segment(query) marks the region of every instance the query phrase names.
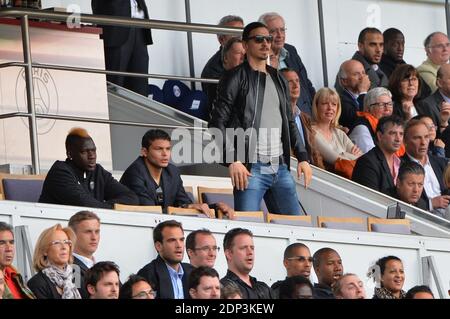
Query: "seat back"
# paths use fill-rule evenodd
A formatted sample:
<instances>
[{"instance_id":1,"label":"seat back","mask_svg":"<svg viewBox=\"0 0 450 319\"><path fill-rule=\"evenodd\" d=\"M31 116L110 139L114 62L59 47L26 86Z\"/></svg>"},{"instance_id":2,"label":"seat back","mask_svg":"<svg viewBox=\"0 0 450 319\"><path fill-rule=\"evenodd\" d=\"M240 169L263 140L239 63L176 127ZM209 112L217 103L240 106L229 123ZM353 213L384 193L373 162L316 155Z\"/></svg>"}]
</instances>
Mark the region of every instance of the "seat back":
<instances>
[{"instance_id":1,"label":"seat back","mask_svg":"<svg viewBox=\"0 0 450 319\"><path fill-rule=\"evenodd\" d=\"M270 223L274 224L291 225L297 226L312 227L313 225L311 216L286 215L285 215L269 213L265 216L267 216L267 222Z\"/></svg>"},{"instance_id":2,"label":"seat back","mask_svg":"<svg viewBox=\"0 0 450 319\"><path fill-rule=\"evenodd\" d=\"M167 214L173 215L188 216L194 216L196 217L209 218L204 214L195 209L189 208L184 208L169 206L167 209ZM210 216L215 216L215 212L213 208L208 211L210 212Z\"/></svg>"},{"instance_id":3,"label":"seat back","mask_svg":"<svg viewBox=\"0 0 450 319\"><path fill-rule=\"evenodd\" d=\"M191 186L184 186L184 189L187 195L191 200L194 204L195 202L194 194L193 190L193 187Z\"/></svg>"},{"instance_id":4,"label":"seat back","mask_svg":"<svg viewBox=\"0 0 450 319\"><path fill-rule=\"evenodd\" d=\"M3 195L4 199L8 200L12 200L30 202L38 202L41 194L44 181L46 175L29 175L7 174L0 174L0 191Z\"/></svg>"},{"instance_id":5,"label":"seat back","mask_svg":"<svg viewBox=\"0 0 450 319\"><path fill-rule=\"evenodd\" d=\"M404 234L406 235L411 234L411 225L409 219L385 219L369 217L367 223L368 221L368 227L369 231L374 232L390 233L399 234Z\"/></svg>"},{"instance_id":6,"label":"seat back","mask_svg":"<svg viewBox=\"0 0 450 319\"><path fill-rule=\"evenodd\" d=\"M170 106L174 107L178 109L181 104L181 102L191 91L189 87L181 81L175 80L168 80L164 82L163 89L162 88L163 94L164 103Z\"/></svg>"},{"instance_id":7,"label":"seat back","mask_svg":"<svg viewBox=\"0 0 450 319\"><path fill-rule=\"evenodd\" d=\"M164 99L163 92L158 86L151 84L149 84L148 87L148 98L161 103L164 103Z\"/></svg>"},{"instance_id":8,"label":"seat back","mask_svg":"<svg viewBox=\"0 0 450 319\"><path fill-rule=\"evenodd\" d=\"M114 210L123 211L142 212L146 212L162 214L162 207L160 206L146 206L132 205L128 205L116 203L114 205Z\"/></svg>"},{"instance_id":9,"label":"seat back","mask_svg":"<svg viewBox=\"0 0 450 319\"><path fill-rule=\"evenodd\" d=\"M203 120L208 120L208 118L207 95L202 91L198 90L194 90L185 96L180 102L178 109L183 112L191 115Z\"/></svg>"},{"instance_id":10,"label":"seat back","mask_svg":"<svg viewBox=\"0 0 450 319\"><path fill-rule=\"evenodd\" d=\"M352 218L344 217L330 217L318 216L318 226L324 228L329 228L346 230L361 231L367 231L367 226L366 222L364 218L356 217L350 217Z\"/></svg>"},{"instance_id":11,"label":"seat back","mask_svg":"<svg viewBox=\"0 0 450 319\"><path fill-rule=\"evenodd\" d=\"M263 211L235 211L232 220L251 222L265 223L265 215ZM221 219L228 219L228 218L226 215L225 216L221 210L218 210L218 218Z\"/></svg>"}]
</instances>

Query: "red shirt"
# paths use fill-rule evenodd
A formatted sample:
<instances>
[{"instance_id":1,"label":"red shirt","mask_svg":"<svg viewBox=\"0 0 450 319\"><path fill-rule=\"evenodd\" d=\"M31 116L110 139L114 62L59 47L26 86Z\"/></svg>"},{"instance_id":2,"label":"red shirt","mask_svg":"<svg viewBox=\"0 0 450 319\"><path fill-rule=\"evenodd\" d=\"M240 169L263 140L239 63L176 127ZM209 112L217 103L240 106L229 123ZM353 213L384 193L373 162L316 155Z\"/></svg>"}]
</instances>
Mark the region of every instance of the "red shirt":
<instances>
[{"instance_id":1,"label":"red shirt","mask_svg":"<svg viewBox=\"0 0 450 319\"><path fill-rule=\"evenodd\" d=\"M20 287L18 287L16 283L13 279L17 274L16 270L9 266L4 269L4 277L5 283L10 291L14 298L15 299L23 299L23 298Z\"/></svg>"}]
</instances>

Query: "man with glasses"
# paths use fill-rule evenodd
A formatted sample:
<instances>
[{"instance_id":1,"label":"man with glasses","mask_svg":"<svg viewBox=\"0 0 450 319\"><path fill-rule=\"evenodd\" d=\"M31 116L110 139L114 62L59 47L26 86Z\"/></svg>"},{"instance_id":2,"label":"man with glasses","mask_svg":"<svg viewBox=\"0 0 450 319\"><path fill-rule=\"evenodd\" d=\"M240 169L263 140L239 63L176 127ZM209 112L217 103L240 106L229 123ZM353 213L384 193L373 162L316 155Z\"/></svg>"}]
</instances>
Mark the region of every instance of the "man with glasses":
<instances>
[{"instance_id":1,"label":"man with glasses","mask_svg":"<svg viewBox=\"0 0 450 319\"><path fill-rule=\"evenodd\" d=\"M273 12L265 13L259 17L258 21L264 23L268 28L269 32L273 37L273 42L271 48L270 61L270 65L279 70L286 68L290 68L296 71L300 79L300 85L301 93L299 98L297 101L297 105L301 111L311 115L312 109L312 101L316 91L308 77L306 69L295 47L285 42L287 29L283 17L277 13Z\"/></svg>"},{"instance_id":2,"label":"man with glasses","mask_svg":"<svg viewBox=\"0 0 450 319\"><path fill-rule=\"evenodd\" d=\"M283 264L286 269L287 275L285 280L281 280L274 283L271 287L273 291L275 296L278 296L280 287L286 279L295 276L302 276L309 279L311 271L313 259L310 252L309 248L305 244L299 243L295 243L290 245L285 249L284 253Z\"/></svg>"},{"instance_id":3,"label":"man with glasses","mask_svg":"<svg viewBox=\"0 0 450 319\"><path fill-rule=\"evenodd\" d=\"M436 82L438 69L449 62L450 52L450 43L447 35L441 32L434 32L427 36L424 42L425 51L427 56L427 58L421 65L416 68L419 74L428 85L431 89L433 93L438 89Z\"/></svg>"},{"instance_id":4,"label":"man with glasses","mask_svg":"<svg viewBox=\"0 0 450 319\"><path fill-rule=\"evenodd\" d=\"M146 279L140 276L132 274L125 283L121 286L120 290L119 299L155 299L157 293Z\"/></svg>"},{"instance_id":5,"label":"man with glasses","mask_svg":"<svg viewBox=\"0 0 450 319\"><path fill-rule=\"evenodd\" d=\"M358 159L354 168L352 176L353 181L382 193L389 195L389 190L395 187L395 180L398 174L401 162L400 158L396 154L402 145L403 140L404 126L403 120L395 115L383 117L379 120L376 128L377 144L369 151Z\"/></svg>"},{"instance_id":6,"label":"man with glasses","mask_svg":"<svg viewBox=\"0 0 450 319\"><path fill-rule=\"evenodd\" d=\"M354 127L350 132L349 136L353 143L359 147L364 154L371 150L377 142L376 137L376 128L380 118L392 115L393 109L392 94L387 88L379 87L370 90L366 95L364 101L364 111L357 113L357 117L354 121Z\"/></svg>"},{"instance_id":7,"label":"man with glasses","mask_svg":"<svg viewBox=\"0 0 450 319\"><path fill-rule=\"evenodd\" d=\"M266 64L273 38L265 24L254 21L246 26L243 33L243 42L247 57L246 61L226 74L219 83L218 96L214 105L209 126L222 153L222 163L228 166L234 190L234 209L241 211L256 211L261 210L260 204L263 197L270 212L299 215L300 210L295 183L290 173L290 155L292 150L298 160L297 173L299 178L304 174L306 188L311 180L312 170L307 161L308 155L292 115L288 85L278 71ZM235 135L244 130L249 134L244 138Z\"/></svg>"},{"instance_id":8,"label":"man with glasses","mask_svg":"<svg viewBox=\"0 0 450 319\"><path fill-rule=\"evenodd\" d=\"M186 249L191 265L197 268L197 267L204 266L213 268L214 266L217 255L220 249L217 245L216 240L212 232L206 229L200 229L192 232L187 236L186 241Z\"/></svg>"},{"instance_id":9,"label":"man with glasses","mask_svg":"<svg viewBox=\"0 0 450 319\"><path fill-rule=\"evenodd\" d=\"M193 299L220 299L221 295L221 286L218 272L213 268L205 266L201 266L193 270L189 276L188 285L190 297Z\"/></svg>"},{"instance_id":10,"label":"man with glasses","mask_svg":"<svg viewBox=\"0 0 450 319\"><path fill-rule=\"evenodd\" d=\"M4 222L0 222L0 270L4 275L4 282L5 286L2 294L4 299L35 299L34 295L25 284L21 275L14 267L12 264L15 256L15 247L14 232L12 226Z\"/></svg>"}]
</instances>

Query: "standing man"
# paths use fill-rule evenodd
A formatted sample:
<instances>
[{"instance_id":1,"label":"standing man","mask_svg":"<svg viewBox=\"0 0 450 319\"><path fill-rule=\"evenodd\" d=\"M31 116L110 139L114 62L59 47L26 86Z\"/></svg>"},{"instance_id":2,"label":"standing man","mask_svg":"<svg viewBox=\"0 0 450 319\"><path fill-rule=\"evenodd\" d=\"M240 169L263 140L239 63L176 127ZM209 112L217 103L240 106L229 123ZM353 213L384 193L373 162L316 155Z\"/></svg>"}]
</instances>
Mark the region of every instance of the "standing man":
<instances>
[{"instance_id":1,"label":"standing man","mask_svg":"<svg viewBox=\"0 0 450 319\"><path fill-rule=\"evenodd\" d=\"M109 261L99 262L87 271L85 279L86 281L86 290L88 291L90 299L118 299L119 295L119 275L120 275L118 266L114 263Z\"/></svg>"},{"instance_id":2,"label":"standing man","mask_svg":"<svg viewBox=\"0 0 450 319\"><path fill-rule=\"evenodd\" d=\"M158 299L184 299L189 297L188 280L189 276L193 268L190 264L182 263L184 252L184 231L181 223L174 220L168 220L158 224L153 231L153 239L156 251L158 252L158 257L138 271L138 275L143 277L149 282L153 283L156 290Z\"/></svg>"},{"instance_id":3,"label":"standing man","mask_svg":"<svg viewBox=\"0 0 450 319\"><path fill-rule=\"evenodd\" d=\"M74 232L77 239L73 250L74 264L78 266L80 270L80 286L79 290L80 294L83 299L88 299L89 295L86 290L84 280L86 272L95 264L94 254L97 250L100 239L100 219L96 214L90 211L79 211L69 219L68 225Z\"/></svg>"},{"instance_id":4,"label":"standing man","mask_svg":"<svg viewBox=\"0 0 450 319\"><path fill-rule=\"evenodd\" d=\"M3 272L5 286L3 296L6 299L35 299L35 297L31 291L27 288L20 273L12 266L15 254L15 247L14 234L12 226L4 222L0 222L0 272Z\"/></svg>"},{"instance_id":5,"label":"standing man","mask_svg":"<svg viewBox=\"0 0 450 319\"><path fill-rule=\"evenodd\" d=\"M149 73L149 59L147 45L153 44L152 37L150 29L120 27L116 26L103 26L103 34L105 57L105 64L106 70L115 71L141 73ZM93 14L125 17L139 19L149 19L148 9L144 0L92 0L91 3ZM139 77L127 77L115 75L107 75L107 80L121 86L140 94L146 96L148 95L148 79Z\"/></svg>"},{"instance_id":6,"label":"standing man","mask_svg":"<svg viewBox=\"0 0 450 319\"><path fill-rule=\"evenodd\" d=\"M242 293L243 299L272 299L273 295L271 289L263 282L258 281L255 277L250 276L250 273L254 265L255 255L254 253L255 249L253 239L253 234L249 229L235 228L226 233L223 241L224 251L228 267L227 273L225 277L221 279L222 286L237 285Z\"/></svg>"},{"instance_id":7,"label":"standing man","mask_svg":"<svg viewBox=\"0 0 450 319\"><path fill-rule=\"evenodd\" d=\"M433 94L438 88L436 84L437 72L439 68L443 65L448 64L450 55L450 43L447 35L441 32L434 32L427 36L424 42L425 52L426 50L427 59L421 65L416 68L419 74L428 85L431 89Z\"/></svg>"},{"instance_id":8,"label":"standing man","mask_svg":"<svg viewBox=\"0 0 450 319\"><path fill-rule=\"evenodd\" d=\"M241 65L226 73L219 84L218 95L208 127L217 129L222 137L222 142L216 141L222 151L223 161L228 167L234 190L235 209L239 211L259 211L263 196L269 211L283 214L300 214L300 206L298 201L295 183L289 171L291 148L298 160L297 173L299 178L304 173L306 187L311 182L312 170L307 161L308 155L292 116L287 83L277 70L266 64L273 39L264 23L252 22L245 27L243 33L243 42L247 58ZM248 136L241 138L228 134L237 135L235 130L247 130Z\"/></svg>"},{"instance_id":9,"label":"standing man","mask_svg":"<svg viewBox=\"0 0 450 319\"><path fill-rule=\"evenodd\" d=\"M314 253L313 260L313 267L318 279L318 283L314 284L314 288L313 293L314 299L335 299L332 289L336 282L343 274L343 269L342 260L338 253L334 249L326 247L321 249Z\"/></svg>"},{"instance_id":10,"label":"standing man","mask_svg":"<svg viewBox=\"0 0 450 319\"><path fill-rule=\"evenodd\" d=\"M311 115L312 109L312 101L316 92L311 82L308 77L306 69L295 47L285 42L287 27L286 29L284 18L276 12L269 12L260 16L258 21L265 24L273 38L273 42L271 48L270 65L279 70L286 68L291 68L296 71L300 79L301 94L297 102L297 105L301 111Z\"/></svg>"},{"instance_id":11,"label":"standing man","mask_svg":"<svg viewBox=\"0 0 450 319\"><path fill-rule=\"evenodd\" d=\"M213 268L216 260L217 254L220 249L216 244L216 240L212 232L206 229L200 229L192 232L187 236L186 241L186 249L190 262L192 266L197 268L203 266Z\"/></svg>"}]
</instances>

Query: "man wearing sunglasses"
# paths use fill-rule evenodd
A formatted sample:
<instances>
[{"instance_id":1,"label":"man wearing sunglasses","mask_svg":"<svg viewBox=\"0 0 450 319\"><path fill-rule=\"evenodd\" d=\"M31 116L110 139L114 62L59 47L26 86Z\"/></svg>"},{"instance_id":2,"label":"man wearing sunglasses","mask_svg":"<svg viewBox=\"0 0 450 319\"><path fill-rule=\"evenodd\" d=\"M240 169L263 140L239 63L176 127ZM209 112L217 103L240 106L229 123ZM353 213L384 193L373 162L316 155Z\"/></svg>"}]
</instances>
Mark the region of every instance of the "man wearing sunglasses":
<instances>
[{"instance_id":1,"label":"man wearing sunglasses","mask_svg":"<svg viewBox=\"0 0 450 319\"><path fill-rule=\"evenodd\" d=\"M266 64L273 38L266 26L260 22L252 22L245 27L243 33L243 43L247 58L243 63L225 74L219 83L218 94L214 104L209 125L213 135L223 137L215 139L222 151L222 162L228 167L234 190L234 209L240 211L257 211L261 209L260 204L263 196L269 211L281 214L300 215L300 210L295 183L290 173L290 158L291 148L298 161L297 170L298 178L303 172L305 179L305 188L309 185L313 172L307 161L308 155L292 115L288 85L286 81L277 70ZM245 136L237 136L245 129Z\"/></svg>"},{"instance_id":2,"label":"man wearing sunglasses","mask_svg":"<svg viewBox=\"0 0 450 319\"><path fill-rule=\"evenodd\" d=\"M302 276L309 279L311 271L313 260L309 248L305 244L299 243L295 243L290 245L285 249L284 253L283 264L286 269L287 274L286 279L295 276ZM274 283L271 288L276 296L278 296L280 287L285 280L281 280Z\"/></svg>"}]
</instances>

